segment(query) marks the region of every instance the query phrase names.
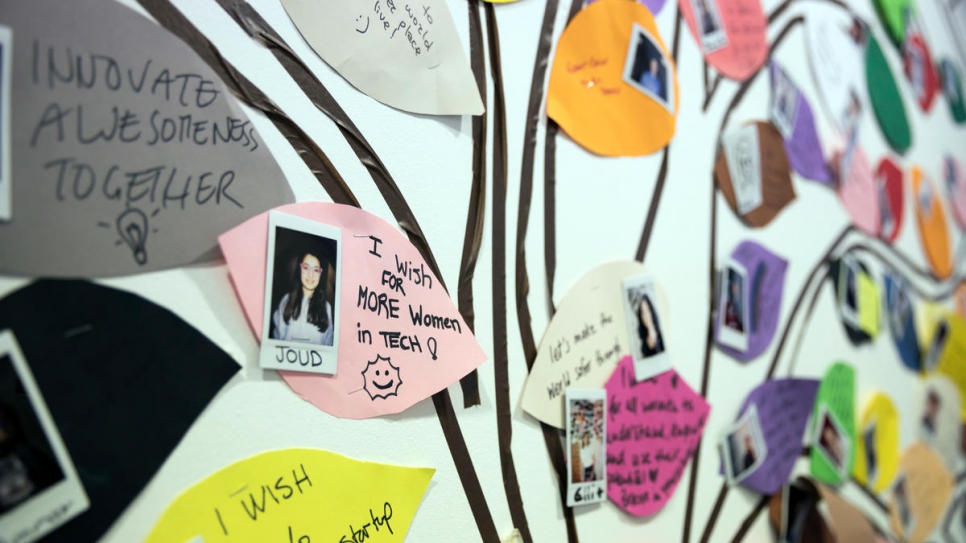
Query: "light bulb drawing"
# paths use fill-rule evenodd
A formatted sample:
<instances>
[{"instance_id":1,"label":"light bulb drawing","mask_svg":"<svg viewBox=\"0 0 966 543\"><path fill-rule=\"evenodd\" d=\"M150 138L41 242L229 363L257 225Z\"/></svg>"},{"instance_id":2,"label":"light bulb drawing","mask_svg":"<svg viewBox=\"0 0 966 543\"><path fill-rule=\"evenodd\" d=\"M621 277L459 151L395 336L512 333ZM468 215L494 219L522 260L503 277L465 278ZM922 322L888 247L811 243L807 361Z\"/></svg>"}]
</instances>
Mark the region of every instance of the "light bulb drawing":
<instances>
[{"instance_id":1,"label":"light bulb drawing","mask_svg":"<svg viewBox=\"0 0 966 543\"><path fill-rule=\"evenodd\" d=\"M145 245L148 232L148 218L140 209L134 208L129 208L119 215L116 222L117 231L121 238L131 249L135 260L138 264L143 266L147 261L147 255Z\"/></svg>"}]
</instances>

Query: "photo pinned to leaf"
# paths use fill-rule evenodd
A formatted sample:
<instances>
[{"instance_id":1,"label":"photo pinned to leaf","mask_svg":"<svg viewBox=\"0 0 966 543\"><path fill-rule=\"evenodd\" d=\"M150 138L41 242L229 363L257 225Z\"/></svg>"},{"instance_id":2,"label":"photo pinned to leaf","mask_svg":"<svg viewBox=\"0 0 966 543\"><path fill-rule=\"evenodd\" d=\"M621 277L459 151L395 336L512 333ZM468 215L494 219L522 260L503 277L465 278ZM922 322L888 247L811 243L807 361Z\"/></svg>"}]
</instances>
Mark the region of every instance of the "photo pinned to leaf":
<instances>
[{"instance_id":1,"label":"photo pinned to leaf","mask_svg":"<svg viewBox=\"0 0 966 543\"><path fill-rule=\"evenodd\" d=\"M930 50L922 34L917 33L908 35L903 45L903 63L905 76L912 88L913 94L921 110L928 113L931 109L940 90L939 77L934 64Z\"/></svg>"},{"instance_id":2,"label":"photo pinned to leaf","mask_svg":"<svg viewBox=\"0 0 966 543\"><path fill-rule=\"evenodd\" d=\"M855 346L869 342L878 335L880 328L881 306L879 290L866 264L851 254L846 254L841 259L830 262L830 273L835 289L836 299L843 325L850 340Z\"/></svg>"},{"instance_id":3,"label":"photo pinned to leaf","mask_svg":"<svg viewBox=\"0 0 966 543\"><path fill-rule=\"evenodd\" d=\"M906 24L908 10L912 10L914 5L912 0L873 0L873 4L878 15L892 42L899 48L905 42L907 29Z\"/></svg>"},{"instance_id":4,"label":"photo pinned to leaf","mask_svg":"<svg viewBox=\"0 0 966 543\"><path fill-rule=\"evenodd\" d=\"M888 503L888 510L890 525L895 533L908 543L924 543L939 523L953 492L954 480L938 455L922 442L916 442L904 451L900 460L900 473L895 482Z\"/></svg>"},{"instance_id":5,"label":"photo pinned to leaf","mask_svg":"<svg viewBox=\"0 0 966 543\"><path fill-rule=\"evenodd\" d=\"M882 493L891 485L898 471L899 461L899 413L891 398L882 392L876 391L867 395L863 400L856 436L856 451L853 475L858 482L875 493Z\"/></svg>"},{"instance_id":6,"label":"photo pinned to leaf","mask_svg":"<svg viewBox=\"0 0 966 543\"><path fill-rule=\"evenodd\" d=\"M932 448L952 473L957 469L962 437L962 424L960 416L962 411L962 396L956 385L948 376L938 373L933 373L918 381L916 385L915 404L916 408L913 413L917 439Z\"/></svg>"},{"instance_id":7,"label":"photo pinned to leaf","mask_svg":"<svg viewBox=\"0 0 966 543\"><path fill-rule=\"evenodd\" d=\"M915 308L912 300L908 283L904 277L890 270L884 273L886 319L895 345L903 365L910 370L919 371L921 367L920 349L915 320Z\"/></svg>"},{"instance_id":8,"label":"photo pinned to leaf","mask_svg":"<svg viewBox=\"0 0 966 543\"><path fill-rule=\"evenodd\" d=\"M769 69L772 91L770 119L782 136L790 165L793 170L804 178L825 184L832 183L831 175L826 165L815 123L814 113L808 100L796 84L777 61L771 61Z\"/></svg>"},{"instance_id":9,"label":"photo pinned to leaf","mask_svg":"<svg viewBox=\"0 0 966 543\"><path fill-rule=\"evenodd\" d=\"M815 6L805 19L806 43L812 74L828 115L839 134L847 140L858 125L858 118L867 107L865 72L862 68L865 61L865 50L871 34L867 26L861 19L847 14L836 8Z\"/></svg>"},{"instance_id":10,"label":"photo pinned to leaf","mask_svg":"<svg viewBox=\"0 0 966 543\"><path fill-rule=\"evenodd\" d=\"M932 270L938 278L945 279L951 276L954 268L951 250L950 235L945 212L937 188L924 170L920 167L914 165L911 169L910 176L912 181L911 186L921 245Z\"/></svg>"},{"instance_id":11,"label":"photo pinned to leaf","mask_svg":"<svg viewBox=\"0 0 966 543\"><path fill-rule=\"evenodd\" d=\"M827 371L820 383L812 413L810 437L811 448L810 457L810 472L818 480L836 486L844 482L852 472L855 452L854 438L855 434L855 370L849 365L843 362L836 362Z\"/></svg>"},{"instance_id":12,"label":"photo pinned to leaf","mask_svg":"<svg viewBox=\"0 0 966 543\"><path fill-rule=\"evenodd\" d=\"M958 226L962 230L966 230L966 179L960 161L956 159L953 155L948 154L943 158L942 171L943 187L949 200L950 206L953 212L953 216Z\"/></svg>"},{"instance_id":13,"label":"photo pinned to leaf","mask_svg":"<svg viewBox=\"0 0 966 543\"><path fill-rule=\"evenodd\" d=\"M963 124L966 120L966 105L964 105L964 100L962 78L960 70L954 62L948 59L942 59L939 64L938 71L943 94L945 97L949 107L951 116L956 124Z\"/></svg>"},{"instance_id":14,"label":"photo pinned to leaf","mask_svg":"<svg viewBox=\"0 0 966 543\"><path fill-rule=\"evenodd\" d=\"M769 55L766 33L768 24L760 0L680 0L679 5L681 13L706 61L725 77L737 81L744 81L760 69Z\"/></svg>"},{"instance_id":15,"label":"photo pinned to leaf","mask_svg":"<svg viewBox=\"0 0 966 543\"><path fill-rule=\"evenodd\" d=\"M746 224L752 227L762 227L767 225L790 203L795 199L795 191L791 182L790 167L783 140L777 128L769 122L758 121L749 123L725 133L719 147L713 173L715 181L727 203Z\"/></svg>"},{"instance_id":16,"label":"photo pinned to leaf","mask_svg":"<svg viewBox=\"0 0 966 543\"><path fill-rule=\"evenodd\" d=\"M903 172L900 166L890 157L884 157L879 163L875 171L874 182L876 201L879 211L879 226L878 237L891 244L895 241L901 231L904 215L904 205Z\"/></svg>"}]
</instances>

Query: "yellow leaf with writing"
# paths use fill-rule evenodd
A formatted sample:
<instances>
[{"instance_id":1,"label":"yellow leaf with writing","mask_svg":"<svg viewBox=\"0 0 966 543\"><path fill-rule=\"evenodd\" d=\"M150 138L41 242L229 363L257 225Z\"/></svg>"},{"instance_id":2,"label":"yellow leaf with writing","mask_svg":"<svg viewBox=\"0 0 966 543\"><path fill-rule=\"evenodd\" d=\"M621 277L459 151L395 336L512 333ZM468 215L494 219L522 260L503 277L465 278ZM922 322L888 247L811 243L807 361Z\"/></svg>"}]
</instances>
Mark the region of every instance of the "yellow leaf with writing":
<instances>
[{"instance_id":1,"label":"yellow leaf with writing","mask_svg":"<svg viewBox=\"0 0 966 543\"><path fill-rule=\"evenodd\" d=\"M435 470L430 468L412 468L354 460L331 452L314 449L286 449L257 455L224 468L184 492L164 513L144 543L172 543L198 540L207 543L296 543L312 541L349 542L365 540L374 543L402 542Z\"/></svg>"},{"instance_id":2,"label":"yellow leaf with writing","mask_svg":"<svg viewBox=\"0 0 966 543\"><path fill-rule=\"evenodd\" d=\"M882 392L876 392L866 398L863 405L857 430L857 452L852 473L859 482L877 493L884 492L892 483L898 471L899 463L899 414L892 400Z\"/></svg>"}]
</instances>

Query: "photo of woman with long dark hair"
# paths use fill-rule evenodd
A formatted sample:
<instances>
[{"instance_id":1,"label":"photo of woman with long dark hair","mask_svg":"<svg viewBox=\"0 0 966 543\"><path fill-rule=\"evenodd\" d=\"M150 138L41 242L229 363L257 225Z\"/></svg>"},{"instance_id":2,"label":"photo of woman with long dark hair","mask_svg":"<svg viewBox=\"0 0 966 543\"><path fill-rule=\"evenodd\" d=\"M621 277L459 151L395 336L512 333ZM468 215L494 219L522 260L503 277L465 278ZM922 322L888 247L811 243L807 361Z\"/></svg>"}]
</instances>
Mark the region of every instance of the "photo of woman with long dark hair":
<instances>
[{"instance_id":1,"label":"photo of woman with long dark hair","mask_svg":"<svg viewBox=\"0 0 966 543\"><path fill-rule=\"evenodd\" d=\"M638 323L637 330L641 345L641 357L645 358L664 352L664 344L657 313L649 295L644 293L639 300L637 311Z\"/></svg>"},{"instance_id":2,"label":"photo of woman with long dark hair","mask_svg":"<svg viewBox=\"0 0 966 543\"><path fill-rule=\"evenodd\" d=\"M319 255L322 251L303 250L290 276L288 292L283 296L272 316L272 338L276 339L332 346L334 334L331 304L325 298L327 271L327 265Z\"/></svg>"},{"instance_id":3,"label":"photo of woman with long dark hair","mask_svg":"<svg viewBox=\"0 0 966 543\"><path fill-rule=\"evenodd\" d=\"M633 277L623 279L623 303L626 322L628 350L634 361L635 381L648 379L671 369L671 362L659 314L663 306L663 302L653 278L647 275Z\"/></svg>"}]
</instances>

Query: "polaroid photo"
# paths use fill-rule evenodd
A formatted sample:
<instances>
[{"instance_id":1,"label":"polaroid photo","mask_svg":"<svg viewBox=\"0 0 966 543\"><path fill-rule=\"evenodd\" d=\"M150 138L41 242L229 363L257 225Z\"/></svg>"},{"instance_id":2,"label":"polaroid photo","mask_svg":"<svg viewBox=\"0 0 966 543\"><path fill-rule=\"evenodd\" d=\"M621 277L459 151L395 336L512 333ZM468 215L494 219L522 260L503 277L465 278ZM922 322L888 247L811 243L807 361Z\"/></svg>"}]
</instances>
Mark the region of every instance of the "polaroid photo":
<instances>
[{"instance_id":1,"label":"polaroid photo","mask_svg":"<svg viewBox=\"0 0 966 543\"><path fill-rule=\"evenodd\" d=\"M722 18L718 9L717 0L691 0L692 12L694 16L695 26L704 53L711 53L726 46L728 41Z\"/></svg>"},{"instance_id":2,"label":"polaroid photo","mask_svg":"<svg viewBox=\"0 0 966 543\"><path fill-rule=\"evenodd\" d=\"M892 329L896 339L902 339L905 334L906 324L911 317L911 304L906 291L906 284L904 279L897 275L891 275L893 284L893 288L888 291L889 301L889 316Z\"/></svg>"},{"instance_id":3,"label":"polaroid photo","mask_svg":"<svg viewBox=\"0 0 966 543\"><path fill-rule=\"evenodd\" d=\"M936 389L930 387L925 395L919 434L924 442L934 445L935 439L940 433L942 422L943 401L942 397Z\"/></svg>"},{"instance_id":4,"label":"polaroid photo","mask_svg":"<svg viewBox=\"0 0 966 543\"><path fill-rule=\"evenodd\" d=\"M906 477L905 474L901 474L896 480L894 484L892 493L897 515L903 536L907 536L911 533L914 522L909 502Z\"/></svg>"},{"instance_id":5,"label":"polaroid photo","mask_svg":"<svg viewBox=\"0 0 966 543\"><path fill-rule=\"evenodd\" d=\"M810 517L816 505L816 496L804 485L796 480L782 487L782 496L778 539L778 543L801 543L807 527L816 520Z\"/></svg>"},{"instance_id":6,"label":"polaroid photo","mask_svg":"<svg viewBox=\"0 0 966 543\"><path fill-rule=\"evenodd\" d=\"M624 65L623 78L624 82L654 100L673 115L675 110L673 78L669 63L657 41L645 28L634 22Z\"/></svg>"},{"instance_id":7,"label":"polaroid photo","mask_svg":"<svg viewBox=\"0 0 966 543\"><path fill-rule=\"evenodd\" d=\"M829 462L841 478L847 477L851 452L851 438L824 403L820 408L813 438L813 445Z\"/></svg>"},{"instance_id":8,"label":"polaroid photo","mask_svg":"<svg viewBox=\"0 0 966 543\"><path fill-rule=\"evenodd\" d=\"M876 176L875 183L876 191L881 223L881 236L887 239L891 238L895 230L896 225L896 221L890 205L886 184L885 176Z\"/></svg>"},{"instance_id":9,"label":"polaroid photo","mask_svg":"<svg viewBox=\"0 0 966 543\"><path fill-rule=\"evenodd\" d=\"M858 280L861 270L856 260L851 255L847 255L842 258L839 269L838 287L838 295L840 311L844 320L851 326L857 329L860 329L859 310L859 306L860 300L858 286Z\"/></svg>"},{"instance_id":10,"label":"polaroid photo","mask_svg":"<svg viewBox=\"0 0 966 543\"><path fill-rule=\"evenodd\" d=\"M945 184L945 186L951 200L955 201L958 192L957 173L957 168L953 158L948 156L943 159L943 177Z\"/></svg>"},{"instance_id":11,"label":"polaroid photo","mask_svg":"<svg viewBox=\"0 0 966 543\"><path fill-rule=\"evenodd\" d=\"M768 452L763 436L755 404L751 404L745 412L726 434L720 446L724 462L726 477L729 485L735 485L739 483L758 469L767 457Z\"/></svg>"},{"instance_id":12,"label":"polaroid photo","mask_svg":"<svg viewBox=\"0 0 966 543\"><path fill-rule=\"evenodd\" d=\"M730 259L721 271L718 310L718 342L742 352L747 351L750 328L749 318L751 313L750 308L749 284L747 271L743 265Z\"/></svg>"},{"instance_id":13,"label":"polaroid photo","mask_svg":"<svg viewBox=\"0 0 966 543\"><path fill-rule=\"evenodd\" d=\"M29 366L11 330L0 332L0 541L15 541L19 543L30 543L37 541L89 508L90 503L67 450L30 370Z\"/></svg>"},{"instance_id":14,"label":"polaroid photo","mask_svg":"<svg viewBox=\"0 0 966 543\"><path fill-rule=\"evenodd\" d=\"M0 24L0 221L9 221L12 217L11 150L11 120L12 50L13 42L11 29Z\"/></svg>"},{"instance_id":15,"label":"polaroid photo","mask_svg":"<svg viewBox=\"0 0 966 543\"><path fill-rule=\"evenodd\" d=\"M627 323L628 341L634 363L635 378L638 382L655 376L671 369L671 360L667 348L653 278L647 275L627 278L622 282L625 317Z\"/></svg>"},{"instance_id":16,"label":"polaroid photo","mask_svg":"<svg viewBox=\"0 0 966 543\"><path fill-rule=\"evenodd\" d=\"M336 374L340 327L341 249L341 229L307 219L272 211L269 214L269 232L260 366L264 368L327 374Z\"/></svg>"},{"instance_id":17,"label":"polaroid photo","mask_svg":"<svg viewBox=\"0 0 966 543\"><path fill-rule=\"evenodd\" d=\"M567 506L572 506L596 503L607 499L606 460L606 391L602 389L588 389L568 388L565 390L567 455L567 471L570 475L567 487Z\"/></svg>"},{"instance_id":18,"label":"polaroid photo","mask_svg":"<svg viewBox=\"0 0 966 543\"><path fill-rule=\"evenodd\" d=\"M934 196L931 185L929 182L923 179L920 185L917 196L919 206L925 220L931 220L934 200Z\"/></svg>"},{"instance_id":19,"label":"polaroid photo","mask_svg":"<svg viewBox=\"0 0 966 543\"><path fill-rule=\"evenodd\" d=\"M735 195L737 209L740 215L744 215L762 205L763 200L761 158L760 154L759 137L757 125L752 123L734 130L724 136L723 143L727 164Z\"/></svg>"},{"instance_id":20,"label":"polaroid photo","mask_svg":"<svg viewBox=\"0 0 966 543\"><path fill-rule=\"evenodd\" d=\"M867 480L866 483L868 487L873 488L877 479L878 472L877 455L875 439L876 435L876 420L872 419L862 430L862 437L865 456Z\"/></svg>"},{"instance_id":21,"label":"polaroid photo","mask_svg":"<svg viewBox=\"0 0 966 543\"><path fill-rule=\"evenodd\" d=\"M797 116L799 104L799 95L798 90L792 81L782 69L778 68L775 72L775 79L771 109L771 120L786 141L792 136Z\"/></svg>"},{"instance_id":22,"label":"polaroid photo","mask_svg":"<svg viewBox=\"0 0 966 543\"><path fill-rule=\"evenodd\" d=\"M927 373L936 371L942 358L942 354L945 348L949 335L949 327L948 322L944 319L939 324L928 349L921 368Z\"/></svg>"}]
</instances>

